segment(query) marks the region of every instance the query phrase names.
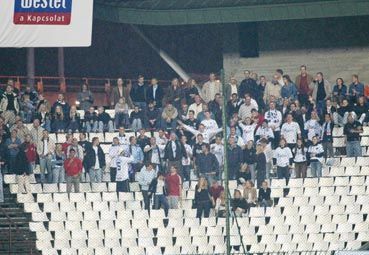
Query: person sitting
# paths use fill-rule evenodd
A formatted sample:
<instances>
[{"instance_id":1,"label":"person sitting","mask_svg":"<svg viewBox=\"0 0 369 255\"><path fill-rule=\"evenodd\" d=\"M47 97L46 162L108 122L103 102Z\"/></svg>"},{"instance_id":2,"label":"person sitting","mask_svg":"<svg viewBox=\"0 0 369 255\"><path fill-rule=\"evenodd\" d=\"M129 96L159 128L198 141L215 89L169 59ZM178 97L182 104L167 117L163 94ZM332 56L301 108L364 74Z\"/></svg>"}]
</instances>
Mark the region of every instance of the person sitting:
<instances>
[{"instance_id":1,"label":"person sitting","mask_svg":"<svg viewBox=\"0 0 369 255\"><path fill-rule=\"evenodd\" d=\"M271 190L268 186L268 182L264 180L262 183L262 187L259 190L258 202L260 206L267 207L269 207L273 205L273 202L271 198Z\"/></svg>"},{"instance_id":2,"label":"person sitting","mask_svg":"<svg viewBox=\"0 0 369 255\"><path fill-rule=\"evenodd\" d=\"M224 190L222 191L221 191L220 195L217 199L216 201L215 210L217 217L226 217L226 207L225 198L225 194Z\"/></svg>"},{"instance_id":3,"label":"person sitting","mask_svg":"<svg viewBox=\"0 0 369 255\"><path fill-rule=\"evenodd\" d=\"M135 132L143 128L143 125L144 115L141 109L140 110L138 106L135 106L133 111L131 112L130 119L131 129Z\"/></svg>"},{"instance_id":4,"label":"person sitting","mask_svg":"<svg viewBox=\"0 0 369 255\"><path fill-rule=\"evenodd\" d=\"M100 106L101 107L98 107L97 121L98 125L98 132L113 132L114 128L113 127L113 122L109 114L105 112L104 107Z\"/></svg>"},{"instance_id":5,"label":"person sitting","mask_svg":"<svg viewBox=\"0 0 369 255\"><path fill-rule=\"evenodd\" d=\"M173 106L171 102L168 102L166 106L164 108L161 117L161 128L166 129L170 129L174 130L176 128L177 122L178 113L177 109Z\"/></svg>"},{"instance_id":6,"label":"person sitting","mask_svg":"<svg viewBox=\"0 0 369 255\"><path fill-rule=\"evenodd\" d=\"M148 108L146 112L147 122L148 122L147 125L148 128L155 130L159 127L159 123L158 119L159 119L158 117L160 114L159 110L156 108L154 102L150 101L148 105Z\"/></svg>"},{"instance_id":7,"label":"person sitting","mask_svg":"<svg viewBox=\"0 0 369 255\"><path fill-rule=\"evenodd\" d=\"M247 180L251 180L251 174L250 172L247 164L243 163L240 168L240 169L236 174L236 178L238 186L239 185L243 185Z\"/></svg>"},{"instance_id":8,"label":"person sitting","mask_svg":"<svg viewBox=\"0 0 369 255\"><path fill-rule=\"evenodd\" d=\"M234 211L235 216L239 217L242 216L243 213L246 213L247 209L247 203L243 197L242 196L240 191L239 190L235 190L234 193L234 197L231 202L232 208L233 213Z\"/></svg>"},{"instance_id":9,"label":"person sitting","mask_svg":"<svg viewBox=\"0 0 369 255\"><path fill-rule=\"evenodd\" d=\"M251 180L247 180L244 185L244 189L243 196L247 203L247 208L254 207L256 206L257 196L257 191L255 187L254 186L253 182Z\"/></svg>"},{"instance_id":10,"label":"person sitting","mask_svg":"<svg viewBox=\"0 0 369 255\"><path fill-rule=\"evenodd\" d=\"M58 133L62 133L64 132L67 125L66 119L64 115L64 113L62 107L58 105L57 107L56 105L55 111L52 117L51 126L52 131Z\"/></svg>"},{"instance_id":11,"label":"person sitting","mask_svg":"<svg viewBox=\"0 0 369 255\"><path fill-rule=\"evenodd\" d=\"M123 127L128 128L129 124L129 119L128 112L129 108L127 103L125 102L125 98L120 98L118 102L115 106L115 128L118 129L119 127Z\"/></svg>"},{"instance_id":12,"label":"person sitting","mask_svg":"<svg viewBox=\"0 0 369 255\"><path fill-rule=\"evenodd\" d=\"M69 120L68 126L67 128L68 132L74 133L75 132L79 132L80 128L80 115L77 111L77 110L76 106L71 106L68 118Z\"/></svg>"},{"instance_id":13,"label":"person sitting","mask_svg":"<svg viewBox=\"0 0 369 255\"><path fill-rule=\"evenodd\" d=\"M95 108L91 106L88 111L85 112L84 119L84 123L85 129L87 133L94 132L96 132L97 128L97 115L95 111Z\"/></svg>"}]
</instances>

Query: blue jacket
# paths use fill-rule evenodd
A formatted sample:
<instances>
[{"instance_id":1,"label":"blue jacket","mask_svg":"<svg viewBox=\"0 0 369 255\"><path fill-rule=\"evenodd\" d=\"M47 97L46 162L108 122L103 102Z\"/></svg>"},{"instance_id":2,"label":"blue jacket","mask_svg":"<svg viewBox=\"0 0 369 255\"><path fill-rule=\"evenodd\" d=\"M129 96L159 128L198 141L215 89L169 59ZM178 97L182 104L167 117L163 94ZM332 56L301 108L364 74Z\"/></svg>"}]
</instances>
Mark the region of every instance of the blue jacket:
<instances>
[{"instance_id":1,"label":"blue jacket","mask_svg":"<svg viewBox=\"0 0 369 255\"><path fill-rule=\"evenodd\" d=\"M346 96L347 92L347 86L343 84L341 88L341 90L339 90L337 83L335 86L334 84L333 91L333 95L336 96Z\"/></svg>"},{"instance_id":2,"label":"blue jacket","mask_svg":"<svg viewBox=\"0 0 369 255\"><path fill-rule=\"evenodd\" d=\"M295 84L293 83L289 83L289 84L282 86L281 90L281 94L282 98L289 98L293 100L297 99L297 89Z\"/></svg>"},{"instance_id":3,"label":"blue jacket","mask_svg":"<svg viewBox=\"0 0 369 255\"><path fill-rule=\"evenodd\" d=\"M349 88L349 92L350 96L355 96L357 98L364 95L364 85L362 83L354 84L352 83ZM356 93L355 95L354 93L354 89Z\"/></svg>"}]
</instances>

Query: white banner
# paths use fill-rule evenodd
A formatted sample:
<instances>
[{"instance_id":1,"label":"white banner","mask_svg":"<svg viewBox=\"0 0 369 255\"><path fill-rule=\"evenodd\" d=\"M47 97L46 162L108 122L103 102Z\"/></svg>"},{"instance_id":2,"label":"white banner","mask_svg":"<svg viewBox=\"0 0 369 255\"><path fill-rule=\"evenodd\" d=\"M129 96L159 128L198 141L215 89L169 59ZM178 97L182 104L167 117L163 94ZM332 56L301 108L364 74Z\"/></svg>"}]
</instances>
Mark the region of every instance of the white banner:
<instances>
[{"instance_id":1,"label":"white banner","mask_svg":"<svg viewBox=\"0 0 369 255\"><path fill-rule=\"evenodd\" d=\"M78 47L91 45L93 12L93 0L0 0L0 47Z\"/></svg>"}]
</instances>

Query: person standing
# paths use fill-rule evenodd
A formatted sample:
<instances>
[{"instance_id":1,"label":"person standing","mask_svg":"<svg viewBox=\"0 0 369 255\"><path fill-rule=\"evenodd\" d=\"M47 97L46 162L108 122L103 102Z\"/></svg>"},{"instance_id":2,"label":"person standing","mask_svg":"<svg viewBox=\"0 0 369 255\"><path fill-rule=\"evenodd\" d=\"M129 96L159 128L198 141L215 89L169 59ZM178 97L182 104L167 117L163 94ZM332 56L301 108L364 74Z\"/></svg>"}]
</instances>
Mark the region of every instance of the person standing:
<instances>
[{"instance_id":1,"label":"person standing","mask_svg":"<svg viewBox=\"0 0 369 255\"><path fill-rule=\"evenodd\" d=\"M154 102L155 108L156 106L159 110L160 111L162 107L162 103L164 96L164 92L161 86L159 86L158 81L156 78L152 78L151 81L151 86L148 87L146 91L146 102L147 104L152 101Z\"/></svg>"},{"instance_id":2,"label":"person standing","mask_svg":"<svg viewBox=\"0 0 369 255\"><path fill-rule=\"evenodd\" d=\"M275 148L279 145L278 144L280 137L280 129L282 122L282 114L278 109L277 111L275 102L270 102L269 105L269 109L266 113L265 111L265 118L268 122L268 126L273 130L274 138L273 148Z\"/></svg>"},{"instance_id":3,"label":"person standing","mask_svg":"<svg viewBox=\"0 0 369 255\"><path fill-rule=\"evenodd\" d=\"M52 170L51 165L52 167L51 160L52 154L54 153L55 149L55 143L49 136L49 132L46 130L43 131L43 136L42 138L37 145L37 152L39 156L40 163L41 181L43 184L45 181L45 173L47 173L47 180L50 184L51 183L53 178L52 174Z\"/></svg>"},{"instance_id":4,"label":"person standing","mask_svg":"<svg viewBox=\"0 0 369 255\"><path fill-rule=\"evenodd\" d=\"M94 101L94 97L92 93L89 89L88 85L85 83L83 83L81 88L81 92L78 93L77 97L80 104L79 103L79 108L84 111L88 111L88 109L92 106Z\"/></svg>"},{"instance_id":5,"label":"person standing","mask_svg":"<svg viewBox=\"0 0 369 255\"><path fill-rule=\"evenodd\" d=\"M32 136L28 135L24 138L26 138L25 142L19 146L19 151L16 157L16 159L14 171L17 176L18 182L18 193L27 193L31 192L30 181L29 175L32 173L32 164L34 164L36 159L36 149L34 145L31 141L31 137Z\"/></svg>"},{"instance_id":6,"label":"person standing","mask_svg":"<svg viewBox=\"0 0 369 255\"><path fill-rule=\"evenodd\" d=\"M294 158L293 160L295 164L295 177L298 178L306 178L307 174L307 147L306 149L304 145L302 139L298 139L296 145L296 146L293 150Z\"/></svg>"},{"instance_id":7,"label":"person standing","mask_svg":"<svg viewBox=\"0 0 369 255\"><path fill-rule=\"evenodd\" d=\"M19 148L21 144L21 140L17 137L17 130L15 129L11 131L11 136L5 142L6 147L7 145L9 158L8 164L9 162L8 167L10 172L14 171L16 165L16 161L17 155L19 152Z\"/></svg>"},{"instance_id":8,"label":"person standing","mask_svg":"<svg viewBox=\"0 0 369 255\"><path fill-rule=\"evenodd\" d=\"M177 173L177 170L175 166L170 167L170 173L167 175L165 179L168 193L168 198L169 208L172 209L178 209L178 204L181 200L182 190L182 180L181 176Z\"/></svg>"},{"instance_id":9,"label":"person standing","mask_svg":"<svg viewBox=\"0 0 369 255\"><path fill-rule=\"evenodd\" d=\"M256 99L257 93L256 91L258 86L255 80L250 77L250 73L249 69L244 71L245 79L241 81L241 83L238 88L238 97L240 98L244 98L245 94L250 94L250 96L254 99Z\"/></svg>"},{"instance_id":10,"label":"person standing","mask_svg":"<svg viewBox=\"0 0 369 255\"><path fill-rule=\"evenodd\" d=\"M144 159L144 155L142 150L140 146L137 144L137 140L136 137L132 136L129 139L130 145L129 143L128 149L129 155L132 155L134 159L132 163L131 162L130 176L130 180L133 181L135 177L135 174L142 168Z\"/></svg>"},{"instance_id":11,"label":"person standing","mask_svg":"<svg viewBox=\"0 0 369 255\"><path fill-rule=\"evenodd\" d=\"M330 98L332 94L332 89L331 84L327 81L329 80L324 79L323 74L322 72L318 72L314 81L310 84L310 88L312 89L312 97L315 102L316 102L317 106L318 113L320 114L324 107L325 101L325 100Z\"/></svg>"},{"instance_id":12,"label":"person standing","mask_svg":"<svg viewBox=\"0 0 369 255\"><path fill-rule=\"evenodd\" d=\"M154 202L153 209L156 210L160 209L162 207L164 208L165 216L166 218L168 215L169 205L166 197L167 193L167 190L165 184L165 178L163 173L159 172L158 171L157 177L153 179L149 186L149 189L148 193L149 197L153 197Z\"/></svg>"},{"instance_id":13,"label":"person standing","mask_svg":"<svg viewBox=\"0 0 369 255\"><path fill-rule=\"evenodd\" d=\"M87 168L89 172L90 182L94 183L95 182L99 183L103 181L102 180L103 168L104 170L106 165L105 162L105 155L100 145L98 137L94 137L93 139L92 137L92 146L86 155L87 161Z\"/></svg>"},{"instance_id":14,"label":"person standing","mask_svg":"<svg viewBox=\"0 0 369 255\"><path fill-rule=\"evenodd\" d=\"M207 180L203 177L200 177L198 183L195 188L195 191L194 206L197 210L196 215L197 218L201 218L204 213L204 215L205 219L209 217L211 207L214 202L211 196L208 188L208 184Z\"/></svg>"},{"instance_id":15,"label":"person standing","mask_svg":"<svg viewBox=\"0 0 369 255\"><path fill-rule=\"evenodd\" d=\"M291 167L291 160L293 157L291 150L288 146L287 148L287 143L285 139L281 137L280 144L280 145L274 152L273 158L277 167L277 175L278 179L282 179L285 178L287 182L288 182L290 175L289 170Z\"/></svg>"},{"instance_id":16,"label":"person standing","mask_svg":"<svg viewBox=\"0 0 369 255\"><path fill-rule=\"evenodd\" d=\"M169 170L173 166L175 166L181 176L181 161L184 154L183 145L177 140L177 136L173 131L170 135L170 139L167 144L164 150L164 157L166 161L167 159L167 169Z\"/></svg>"},{"instance_id":17,"label":"person standing","mask_svg":"<svg viewBox=\"0 0 369 255\"><path fill-rule=\"evenodd\" d=\"M205 102L208 103L212 100L213 100L215 96L217 93L221 94L222 92L222 85L217 79L216 81L216 77L214 73L210 73L209 78L209 80L203 85L202 92L202 97Z\"/></svg>"},{"instance_id":18,"label":"person standing","mask_svg":"<svg viewBox=\"0 0 369 255\"><path fill-rule=\"evenodd\" d=\"M227 157L228 155L228 176L230 180L234 180L236 179L236 175L240 168L241 168L241 164L243 163L243 153L241 148L236 144L235 139L234 137L230 137L228 140ZM218 177L222 178L221 172Z\"/></svg>"},{"instance_id":19,"label":"person standing","mask_svg":"<svg viewBox=\"0 0 369 255\"><path fill-rule=\"evenodd\" d=\"M145 84L144 77L143 75L139 75L138 78L137 82L133 84L132 89L130 93L132 100L134 105L137 106L144 111L146 110L146 95L147 85Z\"/></svg>"},{"instance_id":20,"label":"person standing","mask_svg":"<svg viewBox=\"0 0 369 255\"><path fill-rule=\"evenodd\" d=\"M113 142L110 148L109 149L110 164L110 180L111 182L115 182L116 181L117 165L117 160L121 153L122 148L124 148L119 144L119 140L117 137L113 137ZM127 166L128 168L128 165Z\"/></svg>"},{"instance_id":21,"label":"person standing","mask_svg":"<svg viewBox=\"0 0 369 255\"><path fill-rule=\"evenodd\" d=\"M210 146L207 144L203 144L202 147L202 153L196 156L195 165L196 165L196 169L200 177L202 177L206 178L207 182L208 183L212 183L212 182L216 177L216 175L219 171L219 164L215 156L215 155L210 152Z\"/></svg>"},{"instance_id":22,"label":"person standing","mask_svg":"<svg viewBox=\"0 0 369 255\"><path fill-rule=\"evenodd\" d=\"M313 145L309 146L308 150L310 161L310 165L312 176L313 177L321 177L322 175L322 164L324 152L323 147L319 142L318 144L318 137L316 136L314 136L312 140L312 144Z\"/></svg>"},{"instance_id":23,"label":"person standing","mask_svg":"<svg viewBox=\"0 0 369 255\"><path fill-rule=\"evenodd\" d=\"M66 157L65 153L63 152L61 144L57 144L55 150L55 152L52 156L52 167L53 179L53 183L60 183L64 182L65 176L65 172L64 168L63 168ZM68 152L68 158L70 153L70 151L69 153L70 149Z\"/></svg>"},{"instance_id":24,"label":"person standing","mask_svg":"<svg viewBox=\"0 0 369 255\"><path fill-rule=\"evenodd\" d=\"M327 159L327 158L331 158L334 156L333 147L333 137L332 132L334 127L334 123L332 122L331 115L329 114L325 114L325 121L322 126L322 129L321 138L324 151L324 158Z\"/></svg>"},{"instance_id":25,"label":"person standing","mask_svg":"<svg viewBox=\"0 0 369 255\"><path fill-rule=\"evenodd\" d=\"M130 157L126 151L122 151L118 157L116 159L116 173L114 181L118 182L117 183L117 192L128 192L130 191L129 184L129 164L133 162L134 158L131 154Z\"/></svg>"},{"instance_id":26,"label":"person standing","mask_svg":"<svg viewBox=\"0 0 369 255\"><path fill-rule=\"evenodd\" d=\"M144 209L146 210L150 210L150 204L149 187L151 183L156 176L156 172L154 169L153 165L149 163L147 163L141 170L137 175L136 178L139 184L140 184L144 202Z\"/></svg>"},{"instance_id":27,"label":"person standing","mask_svg":"<svg viewBox=\"0 0 369 255\"><path fill-rule=\"evenodd\" d=\"M150 163L154 165L156 170L161 171L162 171L162 156L159 148L157 144L156 143L156 139L155 137L151 137L150 140L150 144L146 145L143 150L145 155L144 157L146 162Z\"/></svg>"},{"instance_id":28,"label":"person standing","mask_svg":"<svg viewBox=\"0 0 369 255\"><path fill-rule=\"evenodd\" d=\"M267 171L266 170L266 164L267 164L266 160L266 156L264 152L264 146L261 144L257 144L256 149L256 150L255 169L257 182L257 187L260 188L262 184L262 183L266 178Z\"/></svg>"},{"instance_id":29,"label":"person standing","mask_svg":"<svg viewBox=\"0 0 369 255\"><path fill-rule=\"evenodd\" d=\"M300 127L297 122L293 121L293 119L292 114L288 114L287 117L287 121L282 125L281 132L281 137L282 137L287 141L287 145L291 150L296 146L296 142L298 138L301 138L301 132Z\"/></svg>"},{"instance_id":30,"label":"person standing","mask_svg":"<svg viewBox=\"0 0 369 255\"><path fill-rule=\"evenodd\" d=\"M353 115L350 113L347 118L347 122L344 127L344 135L346 135L346 149L347 157L358 157L362 156L362 149L360 143L360 135L363 131L362 126L362 124L354 119Z\"/></svg>"},{"instance_id":31,"label":"person standing","mask_svg":"<svg viewBox=\"0 0 369 255\"><path fill-rule=\"evenodd\" d=\"M69 158L65 160L64 165L64 167L66 175L67 189L67 193L70 193L72 188L72 183L74 186L74 192L78 193L80 190L80 179L82 171L83 165L82 167L82 162L79 158L75 157L76 151L72 148L70 151Z\"/></svg>"},{"instance_id":32,"label":"person standing","mask_svg":"<svg viewBox=\"0 0 369 255\"><path fill-rule=\"evenodd\" d=\"M308 98L311 93L311 89L309 87L309 83L310 85L313 81L313 77L307 72L307 68L305 65L301 65L300 69L300 73L296 78L296 85L298 92L298 98L299 102L303 105L306 105L308 101Z\"/></svg>"}]
</instances>

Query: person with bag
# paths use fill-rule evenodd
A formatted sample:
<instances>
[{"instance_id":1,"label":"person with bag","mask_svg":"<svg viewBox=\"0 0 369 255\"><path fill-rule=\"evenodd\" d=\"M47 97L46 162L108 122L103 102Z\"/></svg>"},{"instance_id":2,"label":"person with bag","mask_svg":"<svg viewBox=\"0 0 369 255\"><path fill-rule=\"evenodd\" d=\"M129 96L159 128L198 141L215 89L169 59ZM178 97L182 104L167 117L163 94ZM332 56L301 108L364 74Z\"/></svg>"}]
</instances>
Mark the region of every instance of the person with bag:
<instances>
[{"instance_id":1,"label":"person with bag","mask_svg":"<svg viewBox=\"0 0 369 255\"><path fill-rule=\"evenodd\" d=\"M67 193L71 193L72 183L74 184L74 192L78 193L80 190L79 185L80 187L80 177L82 172L82 168L83 168L82 162L79 158L75 157L76 153L75 149L71 148L69 152L69 158L65 160L64 165L64 167L66 175L67 189Z\"/></svg>"},{"instance_id":2,"label":"person with bag","mask_svg":"<svg viewBox=\"0 0 369 255\"><path fill-rule=\"evenodd\" d=\"M210 211L211 208L214 203L213 199L210 194L208 187L208 183L205 177L200 177L198 183L195 188L195 195L194 206L197 210L196 216L197 218L201 218L203 214L204 214L205 219L209 217Z\"/></svg>"}]
</instances>

